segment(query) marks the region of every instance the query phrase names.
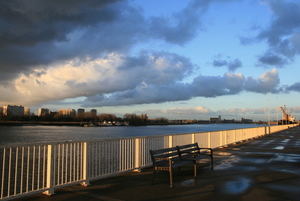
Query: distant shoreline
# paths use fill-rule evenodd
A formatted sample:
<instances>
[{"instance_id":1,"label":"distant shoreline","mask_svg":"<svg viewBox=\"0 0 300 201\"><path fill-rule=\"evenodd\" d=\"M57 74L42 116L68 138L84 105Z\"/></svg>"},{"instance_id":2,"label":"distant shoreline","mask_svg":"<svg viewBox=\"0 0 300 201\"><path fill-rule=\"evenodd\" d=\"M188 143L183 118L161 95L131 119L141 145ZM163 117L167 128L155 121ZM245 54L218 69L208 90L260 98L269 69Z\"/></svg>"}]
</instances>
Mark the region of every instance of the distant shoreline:
<instances>
[{"instance_id":1,"label":"distant shoreline","mask_svg":"<svg viewBox=\"0 0 300 201\"><path fill-rule=\"evenodd\" d=\"M37 125L54 126L82 126L82 122L69 122L45 121L0 121L0 126L16 126ZM148 123L144 125L140 125L142 126L161 125L179 125L198 124L217 124L215 123L204 122L202 123L177 123L179 124L173 123ZM246 123L248 124L267 124L267 122L263 122L257 123L253 122L255 123ZM232 121L232 124L245 124L245 123L235 122L233 123ZM219 124L229 124L227 123L216 123ZM271 124L275 124L275 122L271 122Z\"/></svg>"},{"instance_id":2,"label":"distant shoreline","mask_svg":"<svg viewBox=\"0 0 300 201\"><path fill-rule=\"evenodd\" d=\"M0 126L16 126L33 125L53 125L58 126L56 125L65 126L81 126L81 122L53 122L37 121L0 121Z\"/></svg>"}]
</instances>

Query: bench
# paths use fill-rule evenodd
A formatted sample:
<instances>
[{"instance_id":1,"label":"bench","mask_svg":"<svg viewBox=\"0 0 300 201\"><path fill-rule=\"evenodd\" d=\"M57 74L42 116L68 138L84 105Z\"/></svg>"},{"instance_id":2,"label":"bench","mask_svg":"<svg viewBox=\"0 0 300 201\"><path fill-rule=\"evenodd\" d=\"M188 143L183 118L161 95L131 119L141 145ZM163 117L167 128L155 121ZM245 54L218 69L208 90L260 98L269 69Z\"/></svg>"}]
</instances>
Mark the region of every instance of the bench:
<instances>
[{"instance_id":1,"label":"bench","mask_svg":"<svg viewBox=\"0 0 300 201\"><path fill-rule=\"evenodd\" d=\"M153 165L153 174L152 183L154 183L155 176L156 172L161 170L165 171L169 171L170 177L170 187L173 187L173 169L175 168L179 168L179 172L181 167L181 166L192 163L194 167L194 175L196 178L197 174L197 161L201 159L202 157L206 156L210 156L211 158L211 164L213 169L213 154L212 149L208 148L201 148L203 149L207 149L211 150L209 155L201 153L197 142L193 144L191 144L162 149L156 150L150 150L150 153Z\"/></svg>"},{"instance_id":2,"label":"bench","mask_svg":"<svg viewBox=\"0 0 300 201\"><path fill-rule=\"evenodd\" d=\"M213 168L213 150L210 148L200 148L198 145L198 143L192 143L194 144L189 144L185 145L177 146L177 148L181 158L181 160L193 160L198 161L201 159L208 157L210 157L211 167L212 170ZM204 151L201 151L202 150Z\"/></svg>"}]
</instances>

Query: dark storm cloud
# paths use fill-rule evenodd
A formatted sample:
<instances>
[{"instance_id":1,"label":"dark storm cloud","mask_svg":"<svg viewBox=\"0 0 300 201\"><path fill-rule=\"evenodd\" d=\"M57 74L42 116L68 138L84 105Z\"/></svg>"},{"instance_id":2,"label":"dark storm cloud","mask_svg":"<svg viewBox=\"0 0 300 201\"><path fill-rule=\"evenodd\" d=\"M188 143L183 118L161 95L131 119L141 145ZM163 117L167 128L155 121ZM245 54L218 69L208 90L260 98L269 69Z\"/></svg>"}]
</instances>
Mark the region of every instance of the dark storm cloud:
<instances>
[{"instance_id":1,"label":"dark storm cloud","mask_svg":"<svg viewBox=\"0 0 300 201\"><path fill-rule=\"evenodd\" d=\"M0 1L0 76L2 84L6 81L12 80L21 73L26 73L34 68L46 67L51 64L77 58L82 61L87 58L92 59L99 58L99 56L112 52L126 52L139 42L146 41L153 39L160 39L168 43L183 45L195 37L201 26L201 15L206 9L209 3L197 3L197 1L193 1L185 8L181 12L175 13L169 18L162 16L145 19L141 10L132 6L126 0L55 0L51 1L45 0L30 0L26 1L18 0L13 0L9 1Z\"/></svg>"},{"instance_id":2,"label":"dark storm cloud","mask_svg":"<svg viewBox=\"0 0 300 201\"><path fill-rule=\"evenodd\" d=\"M80 0L70 1L66 0L64 1L30 0L26 1L18 0L12 0L10 1L0 1L0 74L5 76L1 76L1 81L12 79L21 72L25 73L32 68L38 65L46 65L60 60L67 59L80 55L74 48L79 48L75 45L71 44L70 38L70 34L79 29L83 30L104 23L112 22L121 17L119 7L115 8L112 6L117 0L107 1L96 1L92 0L78 1ZM62 47L58 44L63 44L66 46Z\"/></svg>"},{"instance_id":3,"label":"dark storm cloud","mask_svg":"<svg viewBox=\"0 0 300 201\"><path fill-rule=\"evenodd\" d=\"M34 100L36 104L46 100L60 100L79 97L87 97L83 103L83 107L95 106L110 106L139 104L186 100L199 96L206 97L213 97L237 94L244 90L260 93L266 93L265 89L276 92L279 82L278 73L274 71L267 72L260 78L246 78L241 74L233 74L227 73L222 76L207 76L199 75L190 83L183 83L184 79L193 72L195 66L188 58L174 53L146 51L131 57L130 53L137 45L158 40L173 45L184 45L196 36L204 27L202 16L213 2L227 2L222 0L202 1L195 0L190 2L187 7L169 16L152 16L146 19L142 11L125 0L30 0L26 1L18 0L5 1L0 0L0 87L20 75L24 75L18 86L21 92L24 86L32 94L40 92L47 94ZM87 78L80 80L73 77L71 71L65 71L68 76L59 75L54 69L72 68L92 69ZM218 67L226 66L230 72L242 67L242 62L238 59L214 60L213 65ZM293 55L290 43L280 40L277 44L272 46L276 54ZM39 86L48 86L48 90L52 92L50 96L44 88L31 85L30 78ZM262 57L262 62L271 62L276 57ZM267 39L267 30L265 34L259 34L258 39ZM51 81L59 84L52 88ZM293 40L295 45L298 40L294 35Z\"/></svg>"},{"instance_id":4,"label":"dark storm cloud","mask_svg":"<svg viewBox=\"0 0 300 201\"><path fill-rule=\"evenodd\" d=\"M46 42L54 40L57 41L68 41L67 34L74 30L74 28L92 26L101 22L113 21L117 15L117 10L111 8L107 8L107 5L119 1L117 0L107 0L101 1L87 0L83 1L77 0L65 0L61 1L57 0L50 1L44 0L29 0L25 1L19 0L12 0L8 1L0 1L1 25L0 31L1 35L0 47L21 46L33 46L40 42Z\"/></svg>"}]
</instances>

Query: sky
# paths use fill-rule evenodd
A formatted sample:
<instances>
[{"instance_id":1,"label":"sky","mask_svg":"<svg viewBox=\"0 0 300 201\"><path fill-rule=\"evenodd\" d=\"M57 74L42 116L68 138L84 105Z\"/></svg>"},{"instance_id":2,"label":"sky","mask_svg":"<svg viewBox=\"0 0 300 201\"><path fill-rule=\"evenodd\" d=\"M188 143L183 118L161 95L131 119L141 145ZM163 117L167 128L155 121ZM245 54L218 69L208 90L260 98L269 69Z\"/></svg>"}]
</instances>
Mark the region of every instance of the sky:
<instances>
[{"instance_id":1,"label":"sky","mask_svg":"<svg viewBox=\"0 0 300 201\"><path fill-rule=\"evenodd\" d=\"M21 105L30 108L31 112L37 113L37 108L47 108L54 112L60 109L97 109L97 113L110 113L122 118L125 113L147 114L149 118L165 117L171 119L200 119L204 120L221 115L221 119L235 119L248 118L256 121L281 118L280 107L286 106L288 112L298 119L300 118L300 83L299 79L300 69L300 2L295 0L148 0L11 0L0 0L0 105Z\"/></svg>"}]
</instances>

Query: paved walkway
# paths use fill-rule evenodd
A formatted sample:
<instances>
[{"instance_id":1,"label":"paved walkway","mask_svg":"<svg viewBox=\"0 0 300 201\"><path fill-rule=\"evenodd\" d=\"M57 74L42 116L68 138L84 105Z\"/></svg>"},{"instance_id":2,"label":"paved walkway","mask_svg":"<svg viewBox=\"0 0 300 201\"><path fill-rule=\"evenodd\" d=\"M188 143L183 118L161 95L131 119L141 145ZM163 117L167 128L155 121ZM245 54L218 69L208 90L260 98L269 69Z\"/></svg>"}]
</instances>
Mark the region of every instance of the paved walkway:
<instances>
[{"instance_id":1,"label":"paved walkway","mask_svg":"<svg viewBox=\"0 0 300 201\"><path fill-rule=\"evenodd\" d=\"M169 176L168 172L162 171L157 173L154 186L149 183L152 177L152 172L151 168L144 169L141 173L129 173L92 182L89 187L77 186L67 187L57 190L55 195L49 196L40 194L20 199L18 200L69 201L82 201L100 200L117 201L124 200L128 201L143 200L155 201L166 200L187 200L191 201L196 200L247 200L251 201L268 200L300 200L300 126L257 139L225 148L219 149L214 152L214 163L215 167L212 171L206 163L201 163L202 167L198 168L198 175L196 180L192 175L193 173L192 166L187 166L182 169L180 174L174 172L174 188L169 188Z\"/></svg>"}]
</instances>

